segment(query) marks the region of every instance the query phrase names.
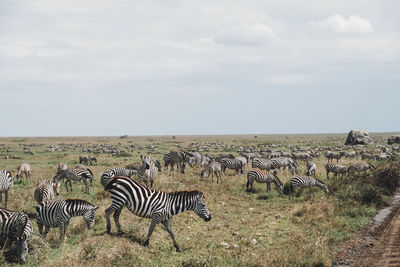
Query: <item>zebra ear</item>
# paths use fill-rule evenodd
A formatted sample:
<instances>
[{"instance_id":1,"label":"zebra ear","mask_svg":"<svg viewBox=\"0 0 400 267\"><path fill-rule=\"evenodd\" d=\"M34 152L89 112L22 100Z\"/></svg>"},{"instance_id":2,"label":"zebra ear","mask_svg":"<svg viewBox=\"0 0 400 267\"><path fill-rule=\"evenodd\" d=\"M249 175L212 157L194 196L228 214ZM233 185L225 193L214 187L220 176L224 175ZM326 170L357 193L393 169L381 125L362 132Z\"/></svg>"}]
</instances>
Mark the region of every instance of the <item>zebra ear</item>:
<instances>
[{"instance_id":1,"label":"zebra ear","mask_svg":"<svg viewBox=\"0 0 400 267\"><path fill-rule=\"evenodd\" d=\"M143 155L140 155L141 159L143 159Z\"/></svg>"}]
</instances>

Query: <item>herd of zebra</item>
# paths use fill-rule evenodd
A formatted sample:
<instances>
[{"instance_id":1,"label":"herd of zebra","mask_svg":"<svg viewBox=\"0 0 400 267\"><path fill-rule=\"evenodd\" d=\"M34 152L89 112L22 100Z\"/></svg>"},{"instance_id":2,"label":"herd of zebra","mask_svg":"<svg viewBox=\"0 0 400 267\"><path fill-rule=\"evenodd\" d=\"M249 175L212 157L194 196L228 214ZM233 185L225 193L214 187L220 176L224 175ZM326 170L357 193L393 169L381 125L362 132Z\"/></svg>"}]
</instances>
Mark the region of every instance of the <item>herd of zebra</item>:
<instances>
[{"instance_id":1,"label":"herd of zebra","mask_svg":"<svg viewBox=\"0 0 400 267\"><path fill-rule=\"evenodd\" d=\"M159 161L149 156L141 156L141 163L108 169L101 175L100 182L105 191L109 192L112 204L105 211L107 233L111 233L111 225L110 216L113 215L114 222L117 229L117 234L123 234L119 220L122 210L125 206L134 214L141 217L152 218L148 233L143 245L147 246L154 229L158 223L162 223L169 234L177 251L180 251L171 228L170 221L173 215L186 211L194 211L198 216L206 221L211 221L211 214L204 201L204 193L199 191L164 192L152 189L158 173L162 171L162 167ZM90 194L90 183L94 182L93 172L85 166L79 164L74 168L68 168L66 164L60 163L53 180L42 180L38 182L34 192L34 198L37 203L35 210L35 216L40 235L45 238L50 229L58 227L60 232L60 240L65 241L66 231L71 217L82 216L88 228L92 228L95 223L95 212L99 207L87 201L80 199L56 199L60 192L60 185L62 181L67 191L72 190L72 181L82 181L85 185L85 193ZM310 155L298 153L293 158L281 153L267 158L253 157L251 163L252 169L247 171L246 191L254 192L254 182L267 184L267 191L271 191L271 183L275 184L277 191L283 192L284 185L278 177L278 173L287 170L293 175L289 182L289 199L293 194L296 188L308 188L310 193L313 186L321 188L323 192L329 193L327 185L315 177L317 168ZM242 156L236 157L230 154L221 154L214 157L210 155L206 156L196 152L192 153L181 150L173 150L163 155L164 169L174 171L175 169L184 174L187 164L191 167L197 165L201 167L200 177L201 181L211 176L213 181L215 174L217 184L222 182L222 174L226 175L226 169L234 170L235 174L244 175L246 168L250 162L250 157ZM19 166L15 177L7 170L0 171L0 205L2 198L2 193L5 193L5 209L0 209L0 234L16 242L18 259L24 261L28 253L27 239L33 232L32 224L26 213L7 210L8 192L13 185L14 179L20 179L24 174L27 180L31 178L31 170L29 164L24 163ZM339 161L341 157L336 157L337 153L327 154L328 162L325 166L327 179L332 172L335 176L358 172L375 171L375 167L371 163L363 162L347 166L331 163L332 159ZM305 176L298 176L300 169L296 160L305 162ZM80 163L92 163L94 158L86 160L80 157ZM135 175L137 180L133 179Z\"/></svg>"}]
</instances>

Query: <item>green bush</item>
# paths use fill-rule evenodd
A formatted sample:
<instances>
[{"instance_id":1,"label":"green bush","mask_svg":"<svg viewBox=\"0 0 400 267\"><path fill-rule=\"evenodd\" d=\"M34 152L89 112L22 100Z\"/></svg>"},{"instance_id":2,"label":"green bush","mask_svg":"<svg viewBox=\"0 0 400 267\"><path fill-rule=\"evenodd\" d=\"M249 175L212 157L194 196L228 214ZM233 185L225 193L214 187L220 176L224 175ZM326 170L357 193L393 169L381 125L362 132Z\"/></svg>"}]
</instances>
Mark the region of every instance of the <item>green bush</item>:
<instances>
[{"instance_id":1,"label":"green bush","mask_svg":"<svg viewBox=\"0 0 400 267\"><path fill-rule=\"evenodd\" d=\"M289 195L290 191L290 182L286 182L284 185L283 190L283 194L288 195Z\"/></svg>"},{"instance_id":2,"label":"green bush","mask_svg":"<svg viewBox=\"0 0 400 267\"><path fill-rule=\"evenodd\" d=\"M361 203L364 204L369 205L374 204L377 206L381 206L382 204L382 196L379 191L379 189L371 185L364 185L366 186L362 186L360 190Z\"/></svg>"}]
</instances>

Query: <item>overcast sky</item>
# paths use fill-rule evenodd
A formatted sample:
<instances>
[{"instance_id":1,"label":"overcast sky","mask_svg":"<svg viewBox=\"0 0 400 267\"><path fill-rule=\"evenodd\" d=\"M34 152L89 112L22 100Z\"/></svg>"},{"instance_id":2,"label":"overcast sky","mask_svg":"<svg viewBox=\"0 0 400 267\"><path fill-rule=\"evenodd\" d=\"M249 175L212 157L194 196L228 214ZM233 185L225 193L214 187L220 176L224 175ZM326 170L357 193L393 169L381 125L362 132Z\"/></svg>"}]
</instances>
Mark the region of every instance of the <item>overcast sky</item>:
<instances>
[{"instance_id":1,"label":"overcast sky","mask_svg":"<svg viewBox=\"0 0 400 267\"><path fill-rule=\"evenodd\" d=\"M313 133L344 132L358 128L373 132L382 131L399 131L400 99L400 1L363 0L241 1L167 1L110 1L57 1L51 0L35 1L1 0L0 8L0 136L129 135L279 133Z\"/></svg>"}]
</instances>

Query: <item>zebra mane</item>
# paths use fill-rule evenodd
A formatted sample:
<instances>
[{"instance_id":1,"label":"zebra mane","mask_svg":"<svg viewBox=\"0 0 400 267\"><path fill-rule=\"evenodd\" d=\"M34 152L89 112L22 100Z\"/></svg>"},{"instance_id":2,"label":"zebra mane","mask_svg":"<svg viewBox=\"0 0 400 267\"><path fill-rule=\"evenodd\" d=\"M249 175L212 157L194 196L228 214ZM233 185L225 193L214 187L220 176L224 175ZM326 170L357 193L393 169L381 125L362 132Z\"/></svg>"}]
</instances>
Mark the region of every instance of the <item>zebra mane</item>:
<instances>
[{"instance_id":1,"label":"zebra mane","mask_svg":"<svg viewBox=\"0 0 400 267\"><path fill-rule=\"evenodd\" d=\"M93 173L92 172L88 167L87 170L90 174L92 177L93 175Z\"/></svg>"},{"instance_id":2,"label":"zebra mane","mask_svg":"<svg viewBox=\"0 0 400 267\"><path fill-rule=\"evenodd\" d=\"M324 185L326 184L321 180L317 179L318 178L313 177L315 180Z\"/></svg>"},{"instance_id":3,"label":"zebra mane","mask_svg":"<svg viewBox=\"0 0 400 267\"><path fill-rule=\"evenodd\" d=\"M274 177L280 185L284 185L283 184L279 178L275 175L274 176Z\"/></svg>"},{"instance_id":4,"label":"zebra mane","mask_svg":"<svg viewBox=\"0 0 400 267\"><path fill-rule=\"evenodd\" d=\"M87 201L80 199L67 199L64 201L68 204L73 204L71 205L78 204L86 204L94 207L96 206Z\"/></svg>"},{"instance_id":5,"label":"zebra mane","mask_svg":"<svg viewBox=\"0 0 400 267\"><path fill-rule=\"evenodd\" d=\"M186 194L187 196L191 196L202 195L204 198L204 193L198 190L193 190L191 191L180 191L170 192L167 194L171 195L182 194Z\"/></svg>"}]
</instances>

